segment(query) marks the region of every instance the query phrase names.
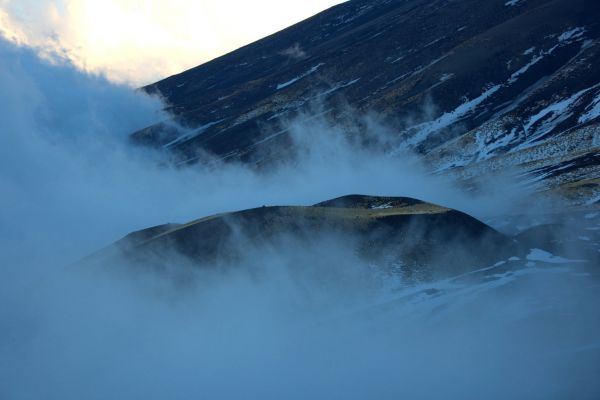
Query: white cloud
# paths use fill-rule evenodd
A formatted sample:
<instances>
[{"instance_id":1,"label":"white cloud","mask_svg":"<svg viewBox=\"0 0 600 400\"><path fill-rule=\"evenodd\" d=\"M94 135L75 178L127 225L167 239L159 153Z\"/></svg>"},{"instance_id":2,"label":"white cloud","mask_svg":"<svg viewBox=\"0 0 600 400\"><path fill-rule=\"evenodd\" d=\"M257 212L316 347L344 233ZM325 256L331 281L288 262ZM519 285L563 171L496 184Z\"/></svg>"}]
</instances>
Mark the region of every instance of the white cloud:
<instances>
[{"instance_id":1,"label":"white cloud","mask_svg":"<svg viewBox=\"0 0 600 400\"><path fill-rule=\"evenodd\" d=\"M350 193L409 195L474 212L481 207L498 212L501 205L515 205L506 186L495 179L488 180L501 191L482 190L480 199L472 192L465 194L440 177L430 175L411 157L389 157L348 140L348 126L331 126L322 119L306 118L289 122L298 153L296 161L262 173L234 163L211 169L196 167L174 169L158 165L159 159L126 144L127 133L163 118L158 101L65 66L54 66L39 60L30 49L16 47L0 39L0 285L0 399L276 399L339 398L350 399L427 398L556 398L558 393L570 393L570 398L597 398L598 294L593 284L547 271L531 276L531 284L516 285L516 290L487 291L465 279L444 284L431 296L413 296L426 286L390 293L379 287L379 276L358 261L347 241L330 240L260 248L248 246L235 274L193 273L184 262L168 272L200 278L197 285L172 286L168 279L136 271L131 276L64 267L133 230L165 222L184 222L204 215L265 205L308 204ZM387 139L385 129L369 122L369 142ZM104 271L126 271L126 266L109 264Z\"/></svg>"},{"instance_id":2,"label":"white cloud","mask_svg":"<svg viewBox=\"0 0 600 400\"><path fill-rule=\"evenodd\" d=\"M223 1L167 0L0 0L0 32L18 42L38 48L41 54L66 56L82 69L104 74L113 81L135 85L145 84L194 66L228 52L295 23L339 2L339 0L308 0L300 2L292 1L257 0L249 2L230 0Z\"/></svg>"}]
</instances>

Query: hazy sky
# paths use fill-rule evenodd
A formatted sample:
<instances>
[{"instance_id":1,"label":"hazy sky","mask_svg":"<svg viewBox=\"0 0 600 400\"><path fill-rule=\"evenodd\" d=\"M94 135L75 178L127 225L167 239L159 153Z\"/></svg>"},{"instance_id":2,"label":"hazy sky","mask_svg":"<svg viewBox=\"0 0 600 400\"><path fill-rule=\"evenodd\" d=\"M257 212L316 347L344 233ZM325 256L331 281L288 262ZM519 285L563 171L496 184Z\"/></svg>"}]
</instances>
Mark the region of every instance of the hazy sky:
<instances>
[{"instance_id":1,"label":"hazy sky","mask_svg":"<svg viewBox=\"0 0 600 400\"><path fill-rule=\"evenodd\" d=\"M144 84L181 71L209 60L302 20L342 1L338 0L254 0L250 1L236 0L0 0L0 32L18 42L36 47L47 56L55 57L60 54L72 59L75 64L85 70L104 73L113 81L136 85Z\"/></svg>"}]
</instances>

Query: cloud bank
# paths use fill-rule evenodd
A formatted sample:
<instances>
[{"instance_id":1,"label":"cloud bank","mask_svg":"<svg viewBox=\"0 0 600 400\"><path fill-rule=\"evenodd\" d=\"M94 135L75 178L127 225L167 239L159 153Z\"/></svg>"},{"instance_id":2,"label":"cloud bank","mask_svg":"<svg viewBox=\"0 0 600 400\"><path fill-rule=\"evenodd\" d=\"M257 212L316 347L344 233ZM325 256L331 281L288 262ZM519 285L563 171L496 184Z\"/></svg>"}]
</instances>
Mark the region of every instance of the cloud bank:
<instances>
[{"instance_id":1,"label":"cloud bank","mask_svg":"<svg viewBox=\"0 0 600 400\"><path fill-rule=\"evenodd\" d=\"M293 241L279 248L248 249L236 275L191 270L183 259L172 266L194 276L194 284L183 287L150 273L105 273L109 271L127 271L127 265L108 265L103 272L66 266L131 231L166 222L183 222L212 213L273 204L308 204L350 193L414 196L484 215L522 195L505 189L483 198L464 193L440 177L431 176L411 157L382 157L345 139L344 130L319 120L290 122L299 150L297 160L261 174L239 165L178 169L163 165L161 155L128 146L127 134L164 118L161 103L68 65L54 65L38 58L34 51L0 41L0 130L0 305L0 397L4 399L211 398L440 398L563 398L576 393L578 398L591 398L599 392L593 377L598 359L586 350L599 331L594 290L584 290L550 271L534 275L508 293L487 291L488 286L453 285L455 297L413 298L411 293L428 287L402 288L377 273L370 273L337 238L315 247ZM390 312L375 312L392 299L397 306Z\"/></svg>"}]
</instances>

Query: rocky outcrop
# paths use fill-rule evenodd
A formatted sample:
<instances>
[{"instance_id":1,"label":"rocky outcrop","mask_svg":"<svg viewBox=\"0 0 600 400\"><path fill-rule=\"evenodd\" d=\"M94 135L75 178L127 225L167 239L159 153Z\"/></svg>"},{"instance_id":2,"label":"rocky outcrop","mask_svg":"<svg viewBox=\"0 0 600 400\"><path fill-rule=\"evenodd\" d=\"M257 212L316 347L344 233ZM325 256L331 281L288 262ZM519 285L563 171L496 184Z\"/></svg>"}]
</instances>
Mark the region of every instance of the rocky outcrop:
<instances>
[{"instance_id":1,"label":"rocky outcrop","mask_svg":"<svg viewBox=\"0 0 600 400\"><path fill-rule=\"evenodd\" d=\"M263 249L292 246L296 249L311 249L335 245L353 253L366 264L375 265L385 270L395 270L406 277L430 279L453 275L485 266L516 251L512 240L472 217L461 212L410 198L378 197L352 195L331 200L311 206L290 206L264 207L210 216L184 224L157 227L130 234L109 248L95 255L94 259L122 257L138 265L163 268L170 263L183 259L199 268L213 268L242 264L250 251L259 252Z\"/></svg>"}]
</instances>

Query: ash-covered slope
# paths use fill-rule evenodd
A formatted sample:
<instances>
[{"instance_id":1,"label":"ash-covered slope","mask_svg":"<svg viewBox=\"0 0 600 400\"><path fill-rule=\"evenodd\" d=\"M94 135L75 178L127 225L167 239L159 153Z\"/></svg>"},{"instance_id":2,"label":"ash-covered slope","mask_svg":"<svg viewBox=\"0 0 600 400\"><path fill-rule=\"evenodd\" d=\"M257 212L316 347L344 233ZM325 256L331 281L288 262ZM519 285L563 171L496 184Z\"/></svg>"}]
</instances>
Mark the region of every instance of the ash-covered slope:
<instances>
[{"instance_id":1,"label":"ash-covered slope","mask_svg":"<svg viewBox=\"0 0 600 400\"><path fill-rule=\"evenodd\" d=\"M396 269L406 277L429 279L451 276L481 267L515 254L519 250L512 240L465 213L409 198L379 197L352 195L331 200L311 206L264 207L211 216L180 225L167 225L148 229L128 235L110 248L92 257L97 260L106 257L123 257L146 268L151 265L163 267L183 258L198 266L205 267L244 264L252 251L263 252L270 248L294 248L326 254L329 248L342 248L354 254L365 263L380 266L383 270ZM288 255L295 252L289 249Z\"/></svg>"},{"instance_id":2,"label":"ash-covered slope","mask_svg":"<svg viewBox=\"0 0 600 400\"><path fill-rule=\"evenodd\" d=\"M195 162L205 151L227 159L239 159L246 162L265 162L274 157L286 157L280 150L289 145L287 118L318 102L320 114L339 122L351 120L362 113L374 112L386 118L397 135L390 152L411 148L426 154L433 169L440 171L468 167L467 176L515 165L523 166L536 179L550 178L549 187L557 188L564 184L598 177L596 149L600 111L600 3L594 0L428 0L368 1L354 0L339 5L287 29L208 63L146 87L147 92L159 92L165 97L176 120L190 128L184 131L169 126L168 121L133 134L137 142L170 148L184 162ZM600 194L588 189L587 201ZM565 163L577 166L565 172Z\"/></svg>"}]
</instances>

